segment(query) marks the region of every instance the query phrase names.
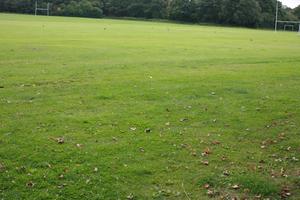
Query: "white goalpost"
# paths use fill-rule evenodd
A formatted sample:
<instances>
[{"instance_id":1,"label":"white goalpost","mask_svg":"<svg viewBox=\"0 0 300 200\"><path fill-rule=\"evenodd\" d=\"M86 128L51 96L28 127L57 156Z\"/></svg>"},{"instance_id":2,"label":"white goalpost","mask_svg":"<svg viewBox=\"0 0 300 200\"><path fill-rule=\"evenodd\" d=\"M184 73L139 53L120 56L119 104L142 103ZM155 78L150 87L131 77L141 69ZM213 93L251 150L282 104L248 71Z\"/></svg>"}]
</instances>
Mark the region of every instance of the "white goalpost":
<instances>
[{"instance_id":1,"label":"white goalpost","mask_svg":"<svg viewBox=\"0 0 300 200\"><path fill-rule=\"evenodd\" d=\"M37 16L39 10L40 11L46 11L48 17L50 14L50 3L47 3L47 7L46 8L38 7L38 0L36 0L35 3L35 16Z\"/></svg>"},{"instance_id":2,"label":"white goalpost","mask_svg":"<svg viewBox=\"0 0 300 200\"><path fill-rule=\"evenodd\" d=\"M279 1L277 0L276 7L275 24L274 28L276 33L278 29L278 25L281 24L285 25L284 26L284 31L286 31L288 27L292 29L293 32L295 29L295 25L297 30L298 28L298 34L300 34L300 21L288 21L278 20L279 5Z\"/></svg>"}]
</instances>

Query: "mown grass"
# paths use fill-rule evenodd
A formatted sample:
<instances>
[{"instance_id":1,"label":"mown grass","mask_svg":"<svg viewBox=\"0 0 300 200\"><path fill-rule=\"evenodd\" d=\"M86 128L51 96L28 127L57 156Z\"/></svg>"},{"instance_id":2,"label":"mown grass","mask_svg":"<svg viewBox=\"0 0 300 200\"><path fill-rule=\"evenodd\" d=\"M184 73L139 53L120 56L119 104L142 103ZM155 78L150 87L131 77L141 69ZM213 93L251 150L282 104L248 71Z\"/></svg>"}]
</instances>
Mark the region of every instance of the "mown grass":
<instances>
[{"instance_id":1,"label":"mown grass","mask_svg":"<svg viewBox=\"0 0 300 200\"><path fill-rule=\"evenodd\" d=\"M0 14L0 171L0 199L199 199L244 197L253 198L260 195L264 198L279 199L286 193L291 193L289 199L299 199L299 168L300 76L300 36L290 33L234 28L103 19L89 19ZM64 137L64 144L59 144L54 140ZM206 184L211 184L209 189L202 188ZM207 195L208 190L214 191L213 195ZM208 166L202 163L208 160ZM232 189L236 184L240 188Z\"/></svg>"}]
</instances>

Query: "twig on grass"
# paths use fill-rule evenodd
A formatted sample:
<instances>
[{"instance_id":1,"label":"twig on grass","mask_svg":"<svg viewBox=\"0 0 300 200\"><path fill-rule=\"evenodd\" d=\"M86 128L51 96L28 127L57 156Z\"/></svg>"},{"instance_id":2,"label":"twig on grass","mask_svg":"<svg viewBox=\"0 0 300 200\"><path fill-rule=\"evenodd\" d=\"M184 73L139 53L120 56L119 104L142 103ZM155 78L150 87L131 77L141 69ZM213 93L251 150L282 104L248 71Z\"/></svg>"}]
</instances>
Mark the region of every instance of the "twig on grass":
<instances>
[{"instance_id":1,"label":"twig on grass","mask_svg":"<svg viewBox=\"0 0 300 200\"><path fill-rule=\"evenodd\" d=\"M192 200L191 199L188 195L185 189L183 182L182 183L182 187L185 194L188 200Z\"/></svg>"}]
</instances>

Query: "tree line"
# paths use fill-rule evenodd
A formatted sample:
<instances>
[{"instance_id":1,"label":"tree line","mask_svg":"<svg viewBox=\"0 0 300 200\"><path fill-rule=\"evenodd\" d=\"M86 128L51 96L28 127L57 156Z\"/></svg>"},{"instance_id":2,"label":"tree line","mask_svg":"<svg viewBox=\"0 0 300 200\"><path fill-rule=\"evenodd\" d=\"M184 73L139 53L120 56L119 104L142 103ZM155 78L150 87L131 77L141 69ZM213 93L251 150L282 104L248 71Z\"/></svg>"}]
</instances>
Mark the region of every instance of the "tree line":
<instances>
[{"instance_id":1,"label":"tree line","mask_svg":"<svg viewBox=\"0 0 300 200\"><path fill-rule=\"evenodd\" d=\"M51 15L89 17L99 18L104 16L117 17L128 17L166 19L197 23L215 23L232 25L250 27L272 27L274 24L276 8L276 0L39 0L39 6L45 7L48 2L51 4ZM0 0L0 12L34 13L34 8L35 0ZM288 8L279 3L279 17L283 20L300 20L300 7L293 9Z\"/></svg>"}]
</instances>

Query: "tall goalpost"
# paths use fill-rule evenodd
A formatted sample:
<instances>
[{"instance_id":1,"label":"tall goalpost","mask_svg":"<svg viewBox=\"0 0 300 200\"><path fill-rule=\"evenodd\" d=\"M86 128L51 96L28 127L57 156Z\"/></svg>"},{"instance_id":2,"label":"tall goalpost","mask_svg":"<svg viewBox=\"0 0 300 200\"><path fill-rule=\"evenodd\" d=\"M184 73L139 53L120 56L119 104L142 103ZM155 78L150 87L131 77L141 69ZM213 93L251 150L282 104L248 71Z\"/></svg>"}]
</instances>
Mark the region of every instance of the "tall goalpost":
<instances>
[{"instance_id":1,"label":"tall goalpost","mask_svg":"<svg viewBox=\"0 0 300 200\"><path fill-rule=\"evenodd\" d=\"M46 11L47 12L47 16L51 15L50 14L50 3L47 3L47 7L46 8L38 7L38 0L36 0L35 3L35 16L37 16L39 10L40 11Z\"/></svg>"},{"instance_id":2,"label":"tall goalpost","mask_svg":"<svg viewBox=\"0 0 300 200\"><path fill-rule=\"evenodd\" d=\"M295 24L297 29L298 28L298 34L300 34L300 21L288 21L278 20L279 6L279 0L277 0L276 7L275 22L275 24L274 29L276 33L278 29L278 24L284 24L285 22L284 29L285 31L287 27L291 27L292 29L293 30L294 30L294 26ZM297 26L298 24L298 27Z\"/></svg>"}]
</instances>

